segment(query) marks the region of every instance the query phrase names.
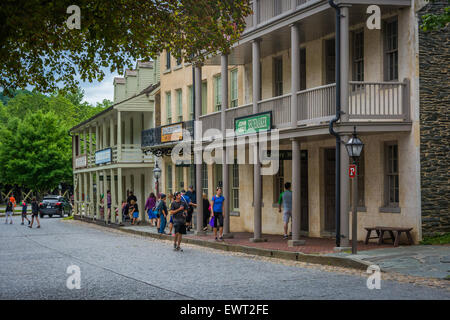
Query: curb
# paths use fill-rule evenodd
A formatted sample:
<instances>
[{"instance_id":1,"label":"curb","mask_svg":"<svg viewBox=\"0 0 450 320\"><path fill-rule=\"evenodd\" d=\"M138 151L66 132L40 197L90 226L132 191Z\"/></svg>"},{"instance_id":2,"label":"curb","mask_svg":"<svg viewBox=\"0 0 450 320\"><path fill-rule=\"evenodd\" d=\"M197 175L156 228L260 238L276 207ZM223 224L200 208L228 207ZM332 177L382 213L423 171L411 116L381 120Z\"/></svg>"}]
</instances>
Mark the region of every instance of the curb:
<instances>
[{"instance_id":1,"label":"curb","mask_svg":"<svg viewBox=\"0 0 450 320\"><path fill-rule=\"evenodd\" d=\"M247 254L286 260L299 261L309 263L329 266L333 266L349 268L360 270L366 270L371 263L354 258L328 256L324 256L315 254L306 254L298 252L264 249L247 246L217 242L212 242L198 239L186 238L184 237L181 242L230 252L238 252ZM133 234L156 239L169 240L173 240L173 237L169 235L148 233L148 232L134 230L128 229L124 229L120 226L116 224L105 225L104 221L93 220L74 216L74 220L96 224L101 226L115 229L125 233Z\"/></svg>"}]
</instances>

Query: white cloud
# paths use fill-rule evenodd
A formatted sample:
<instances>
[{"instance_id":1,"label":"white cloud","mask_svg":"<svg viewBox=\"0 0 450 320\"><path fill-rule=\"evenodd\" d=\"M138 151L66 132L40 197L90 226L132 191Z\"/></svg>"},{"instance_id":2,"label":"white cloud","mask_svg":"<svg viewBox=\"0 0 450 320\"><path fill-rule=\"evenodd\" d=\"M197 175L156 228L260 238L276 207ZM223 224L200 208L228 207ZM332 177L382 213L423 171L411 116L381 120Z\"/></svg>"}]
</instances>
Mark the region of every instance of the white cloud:
<instances>
[{"instance_id":1,"label":"white cloud","mask_svg":"<svg viewBox=\"0 0 450 320\"><path fill-rule=\"evenodd\" d=\"M94 105L98 102L102 102L104 98L113 101L114 93L114 87L113 83L114 77L118 77L118 74L110 74L106 73L105 77L102 82L92 82L94 83L85 82L80 84L81 88L83 89L85 93L84 100Z\"/></svg>"}]
</instances>

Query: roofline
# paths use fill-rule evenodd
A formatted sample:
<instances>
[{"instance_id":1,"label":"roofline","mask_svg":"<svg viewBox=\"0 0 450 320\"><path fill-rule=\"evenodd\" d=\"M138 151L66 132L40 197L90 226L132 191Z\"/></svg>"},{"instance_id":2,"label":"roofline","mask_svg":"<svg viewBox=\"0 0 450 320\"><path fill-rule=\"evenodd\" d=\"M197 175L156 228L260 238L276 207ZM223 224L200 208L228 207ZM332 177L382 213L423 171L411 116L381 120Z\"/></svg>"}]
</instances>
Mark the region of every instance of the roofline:
<instances>
[{"instance_id":1,"label":"roofline","mask_svg":"<svg viewBox=\"0 0 450 320\"><path fill-rule=\"evenodd\" d=\"M160 82L153 84L144 89L138 94L132 96L126 99L114 104L113 105L89 118L69 129L69 133L78 128L107 113L112 110L117 106L125 102L142 95L145 94L148 96L152 92L157 88L160 86ZM153 87L154 85L154 87L151 91L147 92L147 90Z\"/></svg>"}]
</instances>

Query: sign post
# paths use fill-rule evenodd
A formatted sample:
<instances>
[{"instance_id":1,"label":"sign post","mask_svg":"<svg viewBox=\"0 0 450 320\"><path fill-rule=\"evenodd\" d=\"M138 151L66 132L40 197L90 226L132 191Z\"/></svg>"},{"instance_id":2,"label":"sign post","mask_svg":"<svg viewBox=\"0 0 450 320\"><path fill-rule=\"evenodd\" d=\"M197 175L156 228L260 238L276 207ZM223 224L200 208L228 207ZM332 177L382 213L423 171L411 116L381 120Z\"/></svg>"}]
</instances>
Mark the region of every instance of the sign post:
<instances>
[{"instance_id":1,"label":"sign post","mask_svg":"<svg viewBox=\"0 0 450 320\"><path fill-rule=\"evenodd\" d=\"M357 254L357 214L358 192L358 185L357 172L357 168L356 164L353 164L349 166L349 177L351 178L352 182L352 254Z\"/></svg>"}]
</instances>

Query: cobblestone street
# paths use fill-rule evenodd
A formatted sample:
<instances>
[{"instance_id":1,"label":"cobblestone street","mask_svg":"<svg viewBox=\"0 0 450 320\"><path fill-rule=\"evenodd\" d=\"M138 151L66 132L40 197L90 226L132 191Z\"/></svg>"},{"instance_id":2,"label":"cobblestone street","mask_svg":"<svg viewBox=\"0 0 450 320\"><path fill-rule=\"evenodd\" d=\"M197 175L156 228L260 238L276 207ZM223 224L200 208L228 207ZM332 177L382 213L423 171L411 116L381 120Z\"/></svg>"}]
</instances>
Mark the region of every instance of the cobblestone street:
<instances>
[{"instance_id":1,"label":"cobblestone street","mask_svg":"<svg viewBox=\"0 0 450 320\"><path fill-rule=\"evenodd\" d=\"M20 225L19 217L14 217L14 225L0 223L1 246L0 251L0 299L214 299L434 299L450 299L450 290L443 288L436 288L388 280L381 282L381 290L369 290L366 285L367 275L327 271L318 267L306 267L240 254L235 254L189 245L183 246L185 252L173 252L171 242L145 238L75 221L64 221L54 218L43 218L41 230ZM67 275L66 270L69 265L78 265L81 270L81 289L68 290L66 286Z\"/></svg>"}]
</instances>

